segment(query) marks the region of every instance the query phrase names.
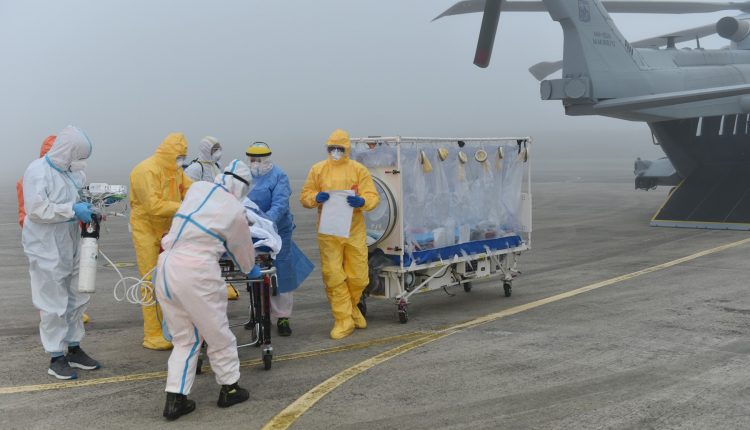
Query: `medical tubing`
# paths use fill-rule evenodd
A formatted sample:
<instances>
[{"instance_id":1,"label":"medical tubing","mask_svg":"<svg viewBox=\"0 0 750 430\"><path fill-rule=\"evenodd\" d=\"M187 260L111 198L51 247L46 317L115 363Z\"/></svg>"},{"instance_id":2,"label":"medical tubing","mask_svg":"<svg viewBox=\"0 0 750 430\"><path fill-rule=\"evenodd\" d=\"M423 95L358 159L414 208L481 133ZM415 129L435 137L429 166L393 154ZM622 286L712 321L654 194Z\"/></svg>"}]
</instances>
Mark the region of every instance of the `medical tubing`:
<instances>
[{"instance_id":1,"label":"medical tubing","mask_svg":"<svg viewBox=\"0 0 750 430\"><path fill-rule=\"evenodd\" d=\"M124 276L115 263L110 259L106 255L100 248L99 252L102 256L117 273L120 279L115 285L113 291L114 298L119 302L125 300L130 303L146 306L150 306L156 303L152 281L147 280L155 270L155 267L153 268L141 278L129 276ZM142 297L141 291L142 287L146 291L151 291L147 296L151 298L146 302ZM123 295L117 295L121 284L124 290ZM133 285L127 286L127 282L134 282Z\"/></svg>"}]
</instances>

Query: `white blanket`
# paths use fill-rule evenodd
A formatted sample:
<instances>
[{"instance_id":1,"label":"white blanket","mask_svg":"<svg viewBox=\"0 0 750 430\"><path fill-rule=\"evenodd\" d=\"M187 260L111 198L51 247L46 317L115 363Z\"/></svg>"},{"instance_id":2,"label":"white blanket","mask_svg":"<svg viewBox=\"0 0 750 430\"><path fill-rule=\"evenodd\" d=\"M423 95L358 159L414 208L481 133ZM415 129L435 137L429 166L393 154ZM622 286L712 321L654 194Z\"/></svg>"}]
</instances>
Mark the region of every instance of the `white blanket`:
<instances>
[{"instance_id":1,"label":"white blanket","mask_svg":"<svg viewBox=\"0 0 750 430\"><path fill-rule=\"evenodd\" d=\"M275 259L282 246L282 241L276 230L275 225L257 205L249 199L245 198L242 203L246 210L246 217L247 217L252 238L255 239L254 246L256 249L260 247L268 247L271 251L271 258Z\"/></svg>"}]
</instances>

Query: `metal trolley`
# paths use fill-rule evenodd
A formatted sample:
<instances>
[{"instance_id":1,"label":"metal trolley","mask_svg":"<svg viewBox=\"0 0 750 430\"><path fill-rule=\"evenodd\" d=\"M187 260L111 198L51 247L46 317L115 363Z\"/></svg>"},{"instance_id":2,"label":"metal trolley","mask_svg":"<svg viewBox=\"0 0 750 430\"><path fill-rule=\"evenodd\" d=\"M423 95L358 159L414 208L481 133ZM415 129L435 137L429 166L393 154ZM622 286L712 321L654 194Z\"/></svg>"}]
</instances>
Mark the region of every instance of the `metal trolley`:
<instances>
[{"instance_id":1,"label":"metal trolley","mask_svg":"<svg viewBox=\"0 0 750 430\"><path fill-rule=\"evenodd\" d=\"M271 317L270 296L276 294L278 285L277 272L270 254L256 249L256 263L261 269L261 277L257 279L249 279L247 275L237 268L231 259L222 258L219 262L222 274L226 282L231 283L235 286L245 284L249 296L248 319L244 322L229 324L230 328L242 326L251 332L251 339L248 343L238 344L237 348L241 348L253 346L261 348L261 356L265 370L270 370L272 366L273 354L273 348L271 344ZM197 373L200 374L206 351L206 345L204 341L198 358Z\"/></svg>"}]
</instances>

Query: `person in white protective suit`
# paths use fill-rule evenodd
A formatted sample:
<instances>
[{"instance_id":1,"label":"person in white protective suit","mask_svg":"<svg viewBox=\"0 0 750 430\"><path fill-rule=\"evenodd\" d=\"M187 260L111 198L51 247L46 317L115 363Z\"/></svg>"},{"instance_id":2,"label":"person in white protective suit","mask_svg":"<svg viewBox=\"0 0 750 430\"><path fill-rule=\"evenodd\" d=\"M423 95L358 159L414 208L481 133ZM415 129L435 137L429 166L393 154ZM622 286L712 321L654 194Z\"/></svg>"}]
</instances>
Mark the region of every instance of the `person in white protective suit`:
<instances>
[{"instance_id":1,"label":"person in white protective suit","mask_svg":"<svg viewBox=\"0 0 750 430\"><path fill-rule=\"evenodd\" d=\"M79 192L85 181L84 167L92 152L91 140L79 129L70 125L60 132L52 149L43 157L32 162L25 171L23 179L23 192L26 217L22 232L22 240L24 251L28 259L33 303L39 311L41 319L39 328L42 345L51 358L48 374L60 379L77 379L77 373L73 368L92 370L100 368L99 363L84 352L80 347L85 331L82 317L90 298L88 294L78 292L79 245L81 233L80 222L90 222L93 211L91 204L80 201Z\"/></svg>"},{"instance_id":2,"label":"person in white protective suit","mask_svg":"<svg viewBox=\"0 0 750 430\"><path fill-rule=\"evenodd\" d=\"M159 257L156 271L154 289L161 304L174 347L169 359L166 389L167 395L163 416L171 421L195 410L195 402L185 397L190 393L195 375L198 356L202 342L206 341L208 355L217 383L221 385L218 406L227 407L248 400L249 392L237 386L240 375L236 339L228 326L226 288L218 261L225 252L248 277L257 278L261 270L255 265L253 245L244 208L239 202L248 192L251 176L248 166L241 161L233 160L215 182L197 182L192 185L173 220L170 230L161 243L164 250Z\"/></svg>"},{"instance_id":3,"label":"person in white protective suit","mask_svg":"<svg viewBox=\"0 0 750 430\"><path fill-rule=\"evenodd\" d=\"M214 178L222 171L219 163L222 153L222 148L220 143L215 137L209 136L205 136L201 141L199 145L200 156L191 162L185 169L185 174L194 181L204 181L213 182Z\"/></svg>"}]
</instances>

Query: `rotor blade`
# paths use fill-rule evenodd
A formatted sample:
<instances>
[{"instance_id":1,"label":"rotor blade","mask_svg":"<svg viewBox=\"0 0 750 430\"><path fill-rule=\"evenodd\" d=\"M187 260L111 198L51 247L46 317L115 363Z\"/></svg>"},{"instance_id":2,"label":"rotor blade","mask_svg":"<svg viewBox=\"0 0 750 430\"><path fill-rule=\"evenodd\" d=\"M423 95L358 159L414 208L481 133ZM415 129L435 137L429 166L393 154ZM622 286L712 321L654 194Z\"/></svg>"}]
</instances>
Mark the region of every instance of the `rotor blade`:
<instances>
[{"instance_id":1,"label":"rotor blade","mask_svg":"<svg viewBox=\"0 0 750 430\"><path fill-rule=\"evenodd\" d=\"M543 80L544 78L561 69L563 64L562 60L554 62L541 62L536 64L532 66L528 69L531 74L539 81Z\"/></svg>"},{"instance_id":2,"label":"rotor blade","mask_svg":"<svg viewBox=\"0 0 750 430\"><path fill-rule=\"evenodd\" d=\"M639 13L672 14L705 13L732 10L750 11L750 1L744 2L720 2L716 3L703 1L653 1L635 0L631 1L615 0L601 2L609 13ZM486 5L486 0L465 0L457 3L436 17L432 21L448 16L482 12ZM543 12L547 10L543 2L537 1L512 1L503 3L503 11L510 12Z\"/></svg>"},{"instance_id":3,"label":"rotor blade","mask_svg":"<svg viewBox=\"0 0 750 430\"><path fill-rule=\"evenodd\" d=\"M729 2L673 1L627 1L614 0L610 1L601 1L607 11L611 13L638 13L671 14L708 13L721 11L750 9L750 2Z\"/></svg>"},{"instance_id":4,"label":"rotor blade","mask_svg":"<svg viewBox=\"0 0 750 430\"><path fill-rule=\"evenodd\" d=\"M503 0L487 0L485 4L481 27L476 49L475 53L474 64L481 68L485 68L489 65L498 25L501 8Z\"/></svg>"},{"instance_id":5,"label":"rotor blade","mask_svg":"<svg viewBox=\"0 0 750 430\"><path fill-rule=\"evenodd\" d=\"M667 45L670 38L673 38L675 43L690 41L700 38L712 35L716 33L716 24L712 23L703 26L682 30L659 36L632 42L630 45L636 48L659 48ZM533 65L528 70L536 79L540 81L562 68L562 61L550 62L545 61ZM741 14L738 18L747 16Z\"/></svg>"},{"instance_id":6,"label":"rotor blade","mask_svg":"<svg viewBox=\"0 0 750 430\"><path fill-rule=\"evenodd\" d=\"M666 46L669 38L674 38L674 42L676 43L694 40L698 38L709 36L716 33L716 23L713 23L702 26L673 32L655 37L644 39L631 43L631 46L639 48L656 47Z\"/></svg>"}]
</instances>

